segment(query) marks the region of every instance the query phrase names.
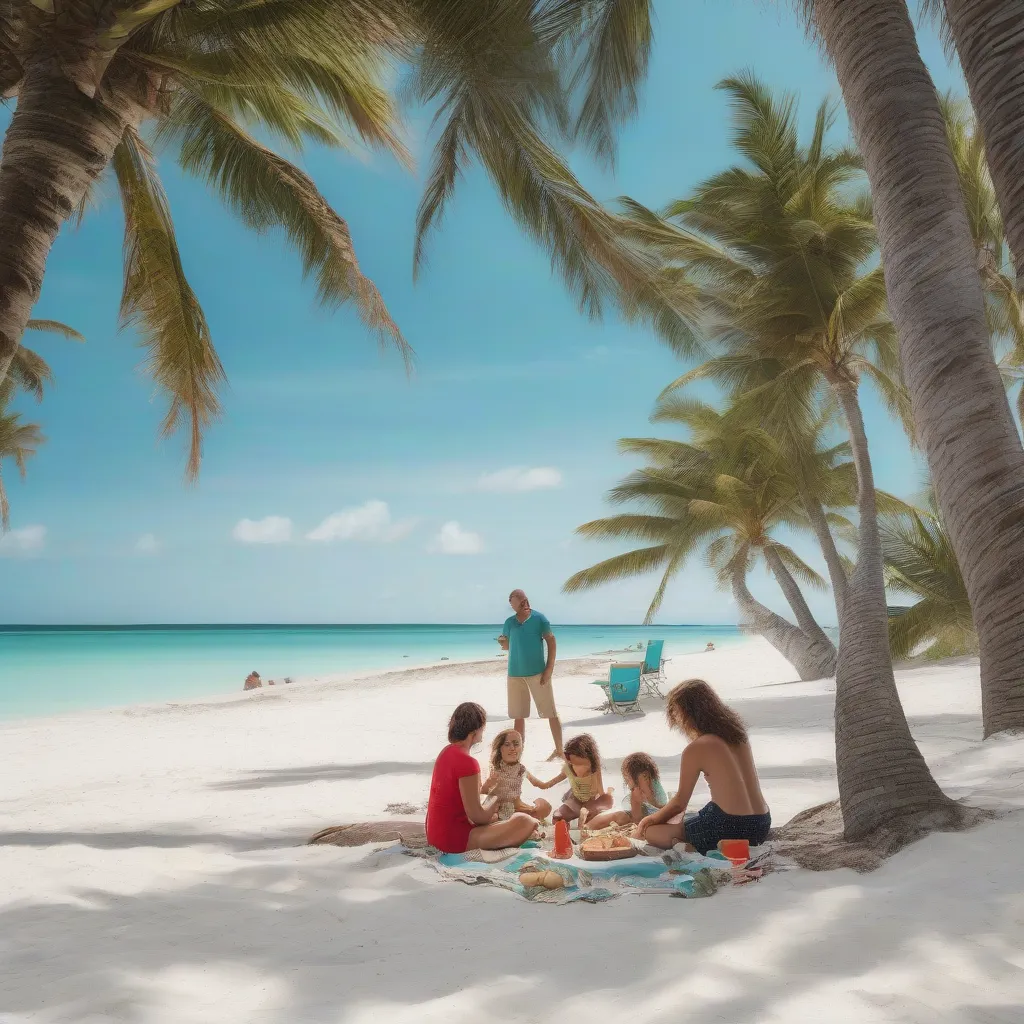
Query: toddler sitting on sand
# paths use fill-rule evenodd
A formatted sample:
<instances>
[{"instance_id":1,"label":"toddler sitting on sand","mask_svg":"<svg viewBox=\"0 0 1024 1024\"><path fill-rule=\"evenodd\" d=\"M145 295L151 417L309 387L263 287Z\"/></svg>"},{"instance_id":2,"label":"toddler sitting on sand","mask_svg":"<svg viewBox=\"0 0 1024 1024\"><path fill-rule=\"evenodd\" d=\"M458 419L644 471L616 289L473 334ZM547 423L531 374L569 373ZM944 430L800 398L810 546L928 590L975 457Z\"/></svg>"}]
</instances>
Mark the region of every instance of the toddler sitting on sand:
<instances>
[{"instance_id":1,"label":"toddler sitting on sand","mask_svg":"<svg viewBox=\"0 0 1024 1024\"><path fill-rule=\"evenodd\" d=\"M564 795L562 804L553 816L553 820L573 821L579 818L582 810L586 809L588 822L596 815L610 809L613 804L611 788L605 789L601 772L601 763L596 742L590 734L581 734L568 741L564 747L565 760L563 770L559 775L545 783L536 783L539 788L547 789L563 781L569 781L570 789Z\"/></svg>"},{"instance_id":2,"label":"toddler sitting on sand","mask_svg":"<svg viewBox=\"0 0 1024 1024\"><path fill-rule=\"evenodd\" d=\"M623 799L623 809L599 814L587 822L588 827L595 830L612 825L638 824L646 816L654 813L667 803L667 797L660 780L660 772L657 765L649 755L643 752L634 752L622 760L621 771L627 792Z\"/></svg>"},{"instance_id":3,"label":"toddler sitting on sand","mask_svg":"<svg viewBox=\"0 0 1024 1024\"><path fill-rule=\"evenodd\" d=\"M524 778L540 789L545 787L521 764L523 741L519 732L509 728L498 733L492 743L490 759L491 772L481 787L481 793L494 795L498 801L496 811L499 820L507 820L517 811L528 813L539 821L543 821L551 811L550 802L540 798L531 805L522 801L521 790Z\"/></svg>"}]
</instances>

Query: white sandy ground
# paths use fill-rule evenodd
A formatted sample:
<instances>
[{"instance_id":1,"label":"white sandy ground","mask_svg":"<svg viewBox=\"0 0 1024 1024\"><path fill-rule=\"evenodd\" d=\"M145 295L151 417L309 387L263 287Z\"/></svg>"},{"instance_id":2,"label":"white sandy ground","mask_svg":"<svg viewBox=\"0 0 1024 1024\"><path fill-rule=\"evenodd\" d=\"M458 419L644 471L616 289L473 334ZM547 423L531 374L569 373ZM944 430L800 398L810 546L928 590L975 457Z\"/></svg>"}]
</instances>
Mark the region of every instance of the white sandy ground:
<instances>
[{"instance_id":1,"label":"white sandy ground","mask_svg":"<svg viewBox=\"0 0 1024 1024\"><path fill-rule=\"evenodd\" d=\"M909 848L871 875L792 871L701 901L632 895L600 906L537 907L495 888L443 883L416 859L294 844L324 825L378 816L391 801L425 801L433 758L443 745L447 716L458 701L476 698L489 709L493 729L506 724L501 666L455 666L342 684L300 684L219 701L87 713L0 725L0 1021L159 1024L355 1024L604 1021L769 1024L773 1022L1022 1022L1024 1012L1024 738L980 742L978 664L966 662L899 673L901 695L916 736L941 783L955 797L1014 812L973 833L933 836ZM756 640L734 649L679 658L668 667L671 680L702 674L738 706L751 728L755 754L776 823L835 795L831 682L791 683L793 671L766 643ZM595 713L597 689L563 671L555 685L567 732L592 731L615 779L618 759L636 748L655 754L672 789L681 745L653 701L646 717L621 721ZM545 725L532 721L527 758L537 775L550 748Z\"/></svg>"}]
</instances>

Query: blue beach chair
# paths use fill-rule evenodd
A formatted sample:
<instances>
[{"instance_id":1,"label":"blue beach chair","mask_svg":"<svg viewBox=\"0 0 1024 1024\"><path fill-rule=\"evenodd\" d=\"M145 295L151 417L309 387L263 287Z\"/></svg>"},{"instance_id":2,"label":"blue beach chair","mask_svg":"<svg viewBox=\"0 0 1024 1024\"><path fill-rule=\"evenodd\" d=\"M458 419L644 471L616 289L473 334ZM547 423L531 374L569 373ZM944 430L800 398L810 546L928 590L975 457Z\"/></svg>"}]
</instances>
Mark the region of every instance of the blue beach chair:
<instances>
[{"instance_id":1,"label":"blue beach chair","mask_svg":"<svg viewBox=\"0 0 1024 1024\"><path fill-rule=\"evenodd\" d=\"M659 687L659 683L665 682L663 653L664 640L648 641L641 673L641 682L645 692L650 695L664 699L665 695Z\"/></svg>"},{"instance_id":2,"label":"blue beach chair","mask_svg":"<svg viewBox=\"0 0 1024 1024\"><path fill-rule=\"evenodd\" d=\"M612 664L609 670L609 678L605 680L595 680L594 685L602 686L608 698L608 704L602 709L607 713L625 715L631 713L643 713L639 703L641 684L641 665L620 665Z\"/></svg>"}]
</instances>

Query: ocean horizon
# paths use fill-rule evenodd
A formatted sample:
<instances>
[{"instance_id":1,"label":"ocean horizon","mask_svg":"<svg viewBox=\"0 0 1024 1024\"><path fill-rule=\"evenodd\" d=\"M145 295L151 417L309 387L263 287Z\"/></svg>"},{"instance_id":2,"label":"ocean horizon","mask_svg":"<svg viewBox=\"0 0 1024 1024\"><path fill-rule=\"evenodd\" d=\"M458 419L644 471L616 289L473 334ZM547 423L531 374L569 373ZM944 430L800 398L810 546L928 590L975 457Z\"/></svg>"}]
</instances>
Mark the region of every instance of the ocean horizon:
<instances>
[{"instance_id":1,"label":"ocean horizon","mask_svg":"<svg viewBox=\"0 0 1024 1024\"><path fill-rule=\"evenodd\" d=\"M465 624L74 624L0 625L0 720L163 701L196 699L241 691L245 677L255 669L263 679L306 678L409 668L446 659L453 661L496 659L499 623ZM700 651L710 639L718 646L740 643L745 637L738 626L697 624L644 626L627 624L567 625L555 624L559 660L621 650L663 637L666 657Z\"/></svg>"}]
</instances>

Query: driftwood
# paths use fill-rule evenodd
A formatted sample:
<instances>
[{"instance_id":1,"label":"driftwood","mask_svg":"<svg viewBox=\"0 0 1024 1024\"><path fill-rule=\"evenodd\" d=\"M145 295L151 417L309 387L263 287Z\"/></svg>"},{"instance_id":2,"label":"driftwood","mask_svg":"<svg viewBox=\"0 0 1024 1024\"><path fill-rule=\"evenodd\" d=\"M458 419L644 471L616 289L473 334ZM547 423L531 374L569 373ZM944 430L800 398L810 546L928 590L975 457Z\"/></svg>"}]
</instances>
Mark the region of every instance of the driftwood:
<instances>
[{"instance_id":1,"label":"driftwood","mask_svg":"<svg viewBox=\"0 0 1024 1024\"><path fill-rule=\"evenodd\" d=\"M377 843L400 842L411 848L423 848L427 846L424 823L416 820L387 820L381 821L360 822L326 828L315 834L308 840L308 844L353 847Z\"/></svg>"}]
</instances>

